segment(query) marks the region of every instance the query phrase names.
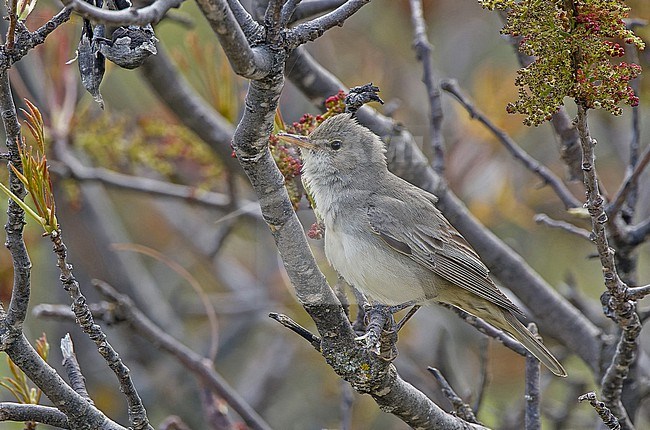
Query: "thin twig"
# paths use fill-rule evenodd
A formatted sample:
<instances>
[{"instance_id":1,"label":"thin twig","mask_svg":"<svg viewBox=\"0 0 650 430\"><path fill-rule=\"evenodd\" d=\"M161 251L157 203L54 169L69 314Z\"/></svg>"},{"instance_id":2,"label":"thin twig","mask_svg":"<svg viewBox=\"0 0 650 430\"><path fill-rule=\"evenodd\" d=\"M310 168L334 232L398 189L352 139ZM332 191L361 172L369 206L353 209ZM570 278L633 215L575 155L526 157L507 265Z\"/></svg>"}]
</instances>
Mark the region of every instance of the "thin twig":
<instances>
[{"instance_id":1,"label":"thin twig","mask_svg":"<svg viewBox=\"0 0 650 430\"><path fill-rule=\"evenodd\" d=\"M362 7L372 0L348 0L336 9L320 17L298 25L285 33L285 47L291 50L303 44L316 39L328 30L336 26L342 26L345 21Z\"/></svg>"},{"instance_id":2,"label":"thin twig","mask_svg":"<svg viewBox=\"0 0 650 430\"><path fill-rule=\"evenodd\" d=\"M522 356L526 356L527 351L523 345L502 331L492 326L481 319L458 308L450 305L441 304L441 306L445 307L456 313L459 317L482 333L497 340L510 349Z\"/></svg>"},{"instance_id":3,"label":"thin twig","mask_svg":"<svg viewBox=\"0 0 650 430\"><path fill-rule=\"evenodd\" d=\"M510 153L514 157L518 160L528 169L539 176L543 181L551 187L567 209L582 206L579 201L566 186L561 179L556 176L551 170L537 161L525 151L503 130L499 128L480 111L476 108L471 100L462 91L455 80L443 80L440 87L455 97L468 112L472 118L477 120L486 126L494 135L506 148Z\"/></svg>"},{"instance_id":4,"label":"thin twig","mask_svg":"<svg viewBox=\"0 0 650 430\"><path fill-rule=\"evenodd\" d=\"M94 403L87 391L85 383L85 379L81 371L80 366L77 360L72 340L68 332L61 340L60 348L61 350L63 359L62 364L66 370L71 387L91 404L95 404Z\"/></svg>"},{"instance_id":5,"label":"thin twig","mask_svg":"<svg viewBox=\"0 0 650 430\"><path fill-rule=\"evenodd\" d=\"M620 430L621 426L617 418L612 413L609 409L604 402L598 401L596 394L593 392L589 392L578 397L578 401L581 402L588 401L590 404L596 411L605 425L611 430Z\"/></svg>"},{"instance_id":6,"label":"thin twig","mask_svg":"<svg viewBox=\"0 0 650 430\"><path fill-rule=\"evenodd\" d=\"M538 430L541 428L540 415L540 402L541 398L540 391L540 362L531 354L527 352L525 362L525 423L525 430ZM533 322L528 325L529 331L534 335L538 335L537 327Z\"/></svg>"},{"instance_id":7,"label":"thin twig","mask_svg":"<svg viewBox=\"0 0 650 430\"><path fill-rule=\"evenodd\" d=\"M554 228L558 228L570 233L578 236L586 240L591 241L590 232L575 225L565 221L552 219L548 215L544 214L536 214L534 217L534 221L539 224L543 224L550 227Z\"/></svg>"},{"instance_id":8,"label":"thin twig","mask_svg":"<svg viewBox=\"0 0 650 430\"><path fill-rule=\"evenodd\" d=\"M636 189L638 179L650 162L650 145L647 145L639 159L630 172L626 176L621 186L614 196L610 205L606 209L607 213L610 217L614 217L621 209L626 202L630 193L634 193Z\"/></svg>"},{"instance_id":9,"label":"thin twig","mask_svg":"<svg viewBox=\"0 0 650 430\"><path fill-rule=\"evenodd\" d=\"M272 312L273 313L269 313L269 317L273 319L302 337L310 343L317 351L321 352L321 339L317 336L312 333L308 330L297 323L292 319L286 315Z\"/></svg>"},{"instance_id":10,"label":"thin twig","mask_svg":"<svg viewBox=\"0 0 650 430\"><path fill-rule=\"evenodd\" d=\"M463 399L459 396L457 394L446 379L438 369L433 367L428 367L427 369L436 379L441 386L442 392L452 405L456 414L467 422L478 424L482 424L476 417L471 407L463 401Z\"/></svg>"},{"instance_id":11,"label":"thin twig","mask_svg":"<svg viewBox=\"0 0 650 430\"><path fill-rule=\"evenodd\" d=\"M228 404L244 421L252 430L269 430L270 428L263 420L214 369L211 362L190 349L171 336L156 325L137 308L129 297L119 293L108 284L104 282L95 280L94 285L100 292L104 296L116 306L133 331L161 349L171 354L203 383L225 400Z\"/></svg>"},{"instance_id":12,"label":"thin twig","mask_svg":"<svg viewBox=\"0 0 650 430\"><path fill-rule=\"evenodd\" d=\"M430 143L433 153L432 167L438 174L442 174L444 170L444 144L442 130L442 125L443 115L440 92L439 81L434 71L431 55L432 48L427 36L426 24L423 15L422 0L410 0L411 15L412 25L414 29L414 47L418 60L422 63L423 71L423 75L422 80L426 86L428 97L430 113L429 121L430 137Z\"/></svg>"},{"instance_id":13,"label":"thin twig","mask_svg":"<svg viewBox=\"0 0 650 430\"><path fill-rule=\"evenodd\" d=\"M72 265L67 262L67 249L62 239L60 229L51 234L53 250L57 258L57 264L61 272L60 279L64 288L69 294L72 301L71 307L76 317L76 321L82 329L96 345L100 354L117 377L121 390L126 397L128 405L129 420L133 428L137 430L141 429L154 430L148 420L144 406L130 375L130 371L123 362L115 350L106 339L107 337L99 325L95 322L89 307L72 270Z\"/></svg>"}]
</instances>

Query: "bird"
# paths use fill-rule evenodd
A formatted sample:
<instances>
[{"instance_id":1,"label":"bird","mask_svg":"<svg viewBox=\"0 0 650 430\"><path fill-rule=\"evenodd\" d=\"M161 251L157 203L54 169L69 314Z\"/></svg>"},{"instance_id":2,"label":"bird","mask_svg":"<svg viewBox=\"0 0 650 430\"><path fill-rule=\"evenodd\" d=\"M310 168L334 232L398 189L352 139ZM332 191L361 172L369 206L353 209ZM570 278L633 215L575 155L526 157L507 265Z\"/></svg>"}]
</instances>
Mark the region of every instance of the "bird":
<instances>
[{"instance_id":1,"label":"bird","mask_svg":"<svg viewBox=\"0 0 650 430\"><path fill-rule=\"evenodd\" d=\"M437 197L413 185L390 172L387 165L384 142L377 135L359 123L352 113L341 113L328 118L307 136L282 134L281 138L300 147L303 161L302 179L314 202L317 216L325 226L324 245L326 257L335 270L350 284L362 292L373 302L388 306L398 306L406 303L421 304L436 303L455 307L482 319L491 325L510 334L555 375L566 377L566 371L549 350L516 318L524 313L502 293L490 277L488 269L470 245L436 207Z\"/></svg>"}]
</instances>

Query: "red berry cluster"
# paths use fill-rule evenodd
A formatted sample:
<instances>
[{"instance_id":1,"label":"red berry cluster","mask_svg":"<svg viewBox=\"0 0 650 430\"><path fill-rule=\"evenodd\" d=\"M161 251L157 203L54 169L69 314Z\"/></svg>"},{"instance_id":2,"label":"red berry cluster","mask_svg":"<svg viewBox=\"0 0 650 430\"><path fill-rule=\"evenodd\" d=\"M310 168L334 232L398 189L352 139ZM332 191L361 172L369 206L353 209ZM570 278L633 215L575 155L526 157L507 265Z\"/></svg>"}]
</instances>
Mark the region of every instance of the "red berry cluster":
<instances>
[{"instance_id":1,"label":"red berry cluster","mask_svg":"<svg viewBox=\"0 0 650 430\"><path fill-rule=\"evenodd\" d=\"M592 12L580 14L575 17L577 23L584 25L585 29L589 32L593 33L597 33L601 31L600 20L602 19L596 13Z\"/></svg>"},{"instance_id":2,"label":"red berry cluster","mask_svg":"<svg viewBox=\"0 0 650 430\"><path fill-rule=\"evenodd\" d=\"M607 48L607 52L610 56L615 57L623 57L625 54L625 50L622 46L617 43L609 41L605 41L603 42Z\"/></svg>"}]
</instances>

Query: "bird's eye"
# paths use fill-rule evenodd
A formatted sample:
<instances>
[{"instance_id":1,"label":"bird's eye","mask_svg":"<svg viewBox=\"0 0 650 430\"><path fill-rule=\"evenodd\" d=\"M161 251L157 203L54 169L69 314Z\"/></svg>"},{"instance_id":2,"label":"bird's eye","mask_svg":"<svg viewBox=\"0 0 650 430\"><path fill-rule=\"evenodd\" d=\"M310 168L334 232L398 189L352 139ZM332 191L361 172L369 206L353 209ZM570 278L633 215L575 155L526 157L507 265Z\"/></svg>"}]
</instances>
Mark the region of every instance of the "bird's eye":
<instances>
[{"instance_id":1,"label":"bird's eye","mask_svg":"<svg viewBox=\"0 0 650 430\"><path fill-rule=\"evenodd\" d=\"M343 143L339 140L333 140L329 142L329 146L334 150L338 150L341 148L342 144Z\"/></svg>"}]
</instances>

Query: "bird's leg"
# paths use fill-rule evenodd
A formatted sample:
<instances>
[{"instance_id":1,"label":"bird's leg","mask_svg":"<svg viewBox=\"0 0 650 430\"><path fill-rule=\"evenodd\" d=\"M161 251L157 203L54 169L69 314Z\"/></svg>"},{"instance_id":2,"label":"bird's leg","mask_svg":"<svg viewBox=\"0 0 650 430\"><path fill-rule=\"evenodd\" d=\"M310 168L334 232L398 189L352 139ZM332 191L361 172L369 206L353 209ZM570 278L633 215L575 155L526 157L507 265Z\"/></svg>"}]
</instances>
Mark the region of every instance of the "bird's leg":
<instances>
[{"instance_id":1,"label":"bird's leg","mask_svg":"<svg viewBox=\"0 0 650 430\"><path fill-rule=\"evenodd\" d=\"M398 332L410 319L417 311L422 306L418 305L413 305L413 306L408 312L400 321L395 324L395 331ZM410 306L414 303L410 302L403 305L399 305L402 306L406 305Z\"/></svg>"},{"instance_id":2,"label":"bird's leg","mask_svg":"<svg viewBox=\"0 0 650 430\"><path fill-rule=\"evenodd\" d=\"M373 304L367 303L363 305L366 323L366 333L356 338L356 340L364 342L367 348L376 352L379 354L380 348L379 342L381 335L381 333L389 320L392 322L392 314L389 306L378 304Z\"/></svg>"},{"instance_id":3,"label":"bird's leg","mask_svg":"<svg viewBox=\"0 0 650 430\"><path fill-rule=\"evenodd\" d=\"M396 324L393 318L393 314L413 305L412 301L396 306L390 306L366 303L363 308L367 322L365 334L356 339L360 341L364 341L366 347L376 353L386 361L392 361L397 357L398 353L396 346L398 332L417 310L420 306L414 306L405 317Z\"/></svg>"}]
</instances>

